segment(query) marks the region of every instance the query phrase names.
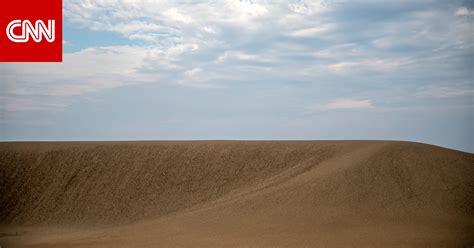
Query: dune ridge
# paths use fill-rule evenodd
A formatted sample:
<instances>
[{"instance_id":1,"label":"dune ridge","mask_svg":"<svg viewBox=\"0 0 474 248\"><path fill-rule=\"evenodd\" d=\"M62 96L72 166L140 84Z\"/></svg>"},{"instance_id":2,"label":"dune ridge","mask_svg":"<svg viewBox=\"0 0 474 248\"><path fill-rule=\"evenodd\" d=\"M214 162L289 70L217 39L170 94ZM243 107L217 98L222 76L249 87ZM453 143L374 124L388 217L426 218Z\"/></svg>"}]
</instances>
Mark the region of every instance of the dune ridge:
<instances>
[{"instance_id":1,"label":"dune ridge","mask_svg":"<svg viewBox=\"0 0 474 248\"><path fill-rule=\"evenodd\" d=\"M158 141L154 142L104 142L0 143L0 222L3 226L0 231L0 242L19 247L157 247L437 247L460 247L474 244L474 182L474 155L419 143L387 141ZM6 229L20 231L14 235Z\"/></svg>"}]
</instances>

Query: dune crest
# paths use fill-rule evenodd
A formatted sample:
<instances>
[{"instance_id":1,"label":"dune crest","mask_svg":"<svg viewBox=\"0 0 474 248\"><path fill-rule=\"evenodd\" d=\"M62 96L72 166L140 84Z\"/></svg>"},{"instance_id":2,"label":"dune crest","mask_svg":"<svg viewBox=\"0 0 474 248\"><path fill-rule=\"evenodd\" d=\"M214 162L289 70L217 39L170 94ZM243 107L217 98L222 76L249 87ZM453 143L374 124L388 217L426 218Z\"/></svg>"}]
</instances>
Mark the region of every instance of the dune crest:
<instances>
[{"instance_id":1,"label":"dune crest","mask_svg":"<svg viewBox=\"0 0 474 248\"><path fill-rule=\"evenodd\" d=\"M132 247L323 247L448 247L474 245L474 219L474 155L429 145L405 142L375 141L203 141L187 142L170 141L166 142L79 142L57 143L0 143L0 180L0 219L2 226L0 233L0 245L7 244L13 247Z\"/></svg>"}]
</instances>

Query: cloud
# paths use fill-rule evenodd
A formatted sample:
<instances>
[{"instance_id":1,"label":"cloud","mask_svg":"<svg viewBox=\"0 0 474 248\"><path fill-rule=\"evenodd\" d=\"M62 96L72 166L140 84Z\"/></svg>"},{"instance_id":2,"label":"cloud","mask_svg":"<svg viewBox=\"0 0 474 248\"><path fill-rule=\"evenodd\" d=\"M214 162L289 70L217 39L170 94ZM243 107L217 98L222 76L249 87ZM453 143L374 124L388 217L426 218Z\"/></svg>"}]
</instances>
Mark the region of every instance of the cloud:
<instances>
[{"instance_id":1,"label":"cloud","mask_svg":"<svg viewBox=\"0 0 474 248\"><path fill-rule=\"evenodd\" d=\"M288 5L289 9L295 12L296 13L300 14L311 15L313 12L310 6L303 2L299 2L297 3L289 3Z\"/></svg>"},{"instance_id":2,"label":"cloud","mask_svg":"<svg viewBox=\"0 0 474 248\"><path fill-rule=\"evenodd\" d=\"M305 109L307 113L323 112L327 111L336 110L347 110L366 109L375 107L372 104L371 100L367 99L362 100L346 99L340 99L325 104L321 104L308 106Z\"/></svg>"},{"instance_id":3,"label":"cloud","mask_svg":"<svg viewBox=\"0 0 474 248\"><path fill-rule=\"evenodd\" d=\"M188 70L184 72L185 76L191 77L196 76L202 72L202 69L198 68L194 68L190 70Z\"/></svg>"},{"instance_id":4,"label":"cloud","mask_svg":"<svg viewBox=\"0 0 474 248\"><path fill-rule=\"evenodd\" d=\"M151 49L141 47L125 46L115 46L113 47L104 47L88 48L75 53L65 54L63 63L47 63L39 64L27 63L19 64L11 63L2 65L6 72L3 76L8 84L7 93L15 95L74 96L109 88L140 82L143 78L136 70L141 64L143 60Z\"/></svg>"},{"instance_id":5,"label":"cloud","mask_svg":"<svg viewBox=\"0 0 474 248\"><path fill-rule=\"evenodd\" d=\"M100 31L116 32L130 39L156 43L179 42L183 39L196 38L207 33L214 33L215 29L211 28L214 24L245 27L249 29L254 29L256 25L251 25L254 21L266 15L269 11L264 4L251 1L229 1L185 3L172 1L151 1L145 0L123 1L87 1L71 0L64 3L64 15L73 23L85 29Z\"/></svg>"},{"instance_id":6,"label":"cloud","mask_svg":"<svg viewBox=\"0 0 474 248\"><path fill-rule=\"evenodd\" d=\"M357 61L342 62L338 62L333 64L329 64L328 67L329 70L335 73L349 73L347 72L370 70L381 72L382 71L391 71L396 70L403 66L409 65L412 61L408 58L393 58L391 59L369 59Z\"/></svg>"},{"instance_id":7,"label":"cloud","mask_svg":"<svg viewBox=\"0 0 474 248\"><path fill-rule=\"evenodd\" d=\"M474 10L469 10L469 9L465 7L460 7L462 8L458 8L455 13L455 16L473 16L474 14Z\"/></svg>"},{"instance_id":8,"label":"cloud","mask_svg":"<svg viewBox=\"0 0 474 248\"><path fill-rule=\"evenodd\" d=\"M321 25L316 27L306 28L295 30L290 32L289 35L295 37L312 37L317 36L329 31L335 25L329 24L323 24Z\"/></svg>"},{"instance_id":9,"label":"cloud","mask_svg":"<svg viewBox=\"0 0 474 248\"><path fill-rule=\"evenodd\" d=\"M131 46L114 46L112 47L101 47L89 48L76 52L64 55L64 63L5 63L1 65L2 73L0 77L3 90L0 95L3 101L2 108L7 111L25 111L42 110L64 108L71 102L67 98L123 86L150 82L157 79L158 75L149 75L138 71L149 54L157 49Z\"/></svg>"},{"instance_id":10,"label":"cloud","mask_svg":"<svg viewBox=\"0 0 474 248\"><path fill-rule=\"evenodd\" d=\"M377 89L381 91L394 88L406 97L416 88L439 84L447 78L463 81L469 78L466 62L473 47L470 36L471 25L468 18L460 18L470 14L458 6L438 3L429 6L420 3L391 1L387 4L371 1L292 1L288 2L262 1L196 1L102 0L66 0L64 4L65 27L88 31L92 36L84 49L64 55L65 63L58 64L0 64L0 78L3 89L0 94L9 100L32 98L31 102L22 100L22 106L66 106L70 103L62 98L72 98L123 86L150 83L209 88L235 88L256 87L260 89L283 88L296 91L313 92L318 97L378 100L372 95L361 95L357 93ZM106 45L107 41L99 40L94 44L94 34L103 34L109 32L123 36L127 45ZM81 37L65 37L76 47L81 47ZM58 105L47 103L50 96Z\"/></svg>"},{"instance_id":11,"label":"cloud","mask_svg":"<svg viewBox=\"0 0 474 248\"><path fill-rule=\"evenodd\" d=\"M180 22L187 24L192 22L194 21L192 17L181 13L177 8L171 8L163 12L164 17L168 19L173 21Z\"/></svg>"},{"instance_id":12,"label":"cloud","mask_svg":"<svg viewBox=\"0 0 474 248\"><path fill-rule=\"evenodd\" d=\"M254 54L238 51L226 51L216 59L218 63L223 63L231 61L241 61L260 62L270 62L270 60L264 58L256 54Z\"/></svg>"},{"instance_id":13,"label":"cloud","mask_svg":"<svg viewBox=\"0 0 474 248\"><path fill-rule=\"evenodd\" d=\"M213 80L219 79L217 75L211 72L207 72L200 68L195 68L188 70L184 71L183 75L177 82L179 85L196 88L215 89L221 89L224 87L221 85L212 83Z\"/></svg>"}]
</instances>

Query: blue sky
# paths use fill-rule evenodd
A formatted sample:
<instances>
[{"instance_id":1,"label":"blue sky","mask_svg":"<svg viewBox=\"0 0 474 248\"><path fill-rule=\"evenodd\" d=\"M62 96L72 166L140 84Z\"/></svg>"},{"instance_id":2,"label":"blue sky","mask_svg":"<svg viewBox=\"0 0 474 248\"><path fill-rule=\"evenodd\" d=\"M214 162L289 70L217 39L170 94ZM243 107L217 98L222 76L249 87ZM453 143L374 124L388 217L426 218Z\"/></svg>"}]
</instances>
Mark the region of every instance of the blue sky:
<instances>
[{"instance_id":1,"label":"blue sky","mask_svg":"<svg viewBox=\"0 0 474 248\"><path fill-rule=\"evenodd\" d=\"M474 16L474 1L343 1L238 1L64 0L64 63L0 63L0 140L109 140L174 139L387 139L417 141L474 152L473 20Z\"/></svg>"}]
</instances>

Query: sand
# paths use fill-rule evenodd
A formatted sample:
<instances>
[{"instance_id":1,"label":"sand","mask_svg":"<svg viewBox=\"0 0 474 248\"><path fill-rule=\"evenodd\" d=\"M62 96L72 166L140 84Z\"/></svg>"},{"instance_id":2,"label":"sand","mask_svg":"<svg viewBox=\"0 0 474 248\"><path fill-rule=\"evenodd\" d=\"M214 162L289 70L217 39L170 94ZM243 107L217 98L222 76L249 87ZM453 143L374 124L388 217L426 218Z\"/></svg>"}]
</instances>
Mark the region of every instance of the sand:
<instances>
[{"instance_id":1,"label":"sand","mask_svg":"<svg viewBox=\"0 0 474 248\"><path fill-rule=\"evenodd\" d=\"M0 244L1 248L16 247L473 247L474 240L474 154L418 143L385 141L151 141L147 142L49 142L0 143Z\"/></svg>"}]
</instances>

